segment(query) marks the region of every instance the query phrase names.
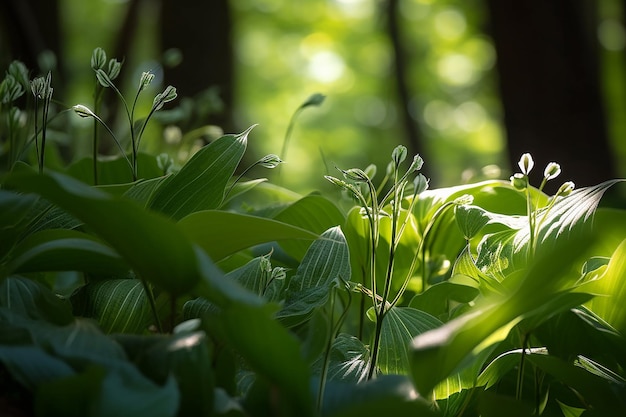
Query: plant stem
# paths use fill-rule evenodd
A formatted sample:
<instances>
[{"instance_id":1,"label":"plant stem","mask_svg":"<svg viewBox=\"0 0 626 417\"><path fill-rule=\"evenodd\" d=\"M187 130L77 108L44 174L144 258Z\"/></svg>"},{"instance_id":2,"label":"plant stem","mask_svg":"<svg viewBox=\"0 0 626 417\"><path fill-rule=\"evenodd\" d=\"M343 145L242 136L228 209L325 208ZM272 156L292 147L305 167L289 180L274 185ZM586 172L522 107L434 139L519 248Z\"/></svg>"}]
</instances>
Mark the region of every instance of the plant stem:
<instances>
[{"instance_id":1,"label":"plant stem","mask_svg":"<svg viewBox=\"0 0 626 417\"><path fill-rule=\"evenodd\" d=\"M43 173L44 164L45 160L45 147L46 141L47 121L49 109L50 101L50 97L44 98L44 104L42 114L42 138L41 143L40 162L39 173Z\"/></svg>"},{"instance_id":2,"label":"plant stem","mask_svg":"<svg viewBox=\"0 0 626 417\"><path fill-rule=\"evenodd\" d=\"M523 380L525 364L526 346L527 346L530 334L527 332L524 336L522 344L522 349L518 372L516 391L516 399L521 401L522 396Z\"/></svg>"},{"instance_id":3,"label":"plant stem","mask_svg":"<svg viewBox=\"0 0 626 417\"><path fill-rule=\"evenodd\" d=\"M529 261L534 255L536 241L535 243L536 236L535 238L535 222L534 213L530 191L529 187L527 187L526 191L527 213L529 226L529 242L528 257Z\"/></svg>"},{"instance_id":4,"label":"plant stem","mask_svg":"<svg viewBox=\"0 0 626 417\"><path fill-rule=\"evenodd\" d=\"M40 158L39 154L40 156L38 137L39 132L38 131L38 101L39 101L37 96L35 96L34 107L34 120L35 138L34 136L35 141L35 145L38 164L39 164ZM41 168L40 171L41 173Z\"/></svg>"},{"instance_id":5,"label":"plant stem","mask_svg":"<svg viewBox=\"0 0 626 417\"><path fill-rule=\"evenodd\" d=\"M149 303L155 323L159 332L159 333L163 333L163 328L159 317L155 299L151 288L148 282L144 278L140 278L144 288L144 290L148 299Z\"/></svg>"}]
</instances>

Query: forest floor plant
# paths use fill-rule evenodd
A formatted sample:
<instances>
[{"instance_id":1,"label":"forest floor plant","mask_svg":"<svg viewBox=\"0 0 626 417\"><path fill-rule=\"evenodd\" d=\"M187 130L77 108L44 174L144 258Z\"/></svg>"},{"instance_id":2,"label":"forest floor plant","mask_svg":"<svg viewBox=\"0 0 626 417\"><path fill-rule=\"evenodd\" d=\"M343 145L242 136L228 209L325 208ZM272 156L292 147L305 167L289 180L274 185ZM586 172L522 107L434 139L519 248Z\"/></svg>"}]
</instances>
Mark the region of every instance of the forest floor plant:
<instances>
[{"instance_id":1,"label":"forest floor plant","mask_svg":"<svg viewBox=\"0 0 626 417\"><path fill-rule=\"evenodd\" d=\"M153 80L153 74L144 71L130 107L114 83L122 65L97 48L90 63L97 76L93 111L81 104L69 108L105 127L121 151L117 158L103 159L98 156L98 131L93 127L93 157L60 167L44 155L54 146L45 143L50 120L56 117L50 75L31 81L23 64L13 62L0 86L1 159L0 204L0 406L37 416L364 416L397 415L454 417L469 416L605 416L626 414L626 309L626 210L597 207L604 192L624 179L576 189L566 181L552 197L542 191L561 171L557 162L548 164L538 189L527 180L534 163L530 153L521 156L518 172L507 181L496 180L430 190L419 154L408 161L406 147L396 146L381 181L376 180L377 167L338 169L342 177L325 176L340 189L329 197L315 193L303 196L249 175L255 167L276 168L282 162L296 115L308 105L320 105L324 96L314 95L293 116L281 156L269 154L246 168L240 167L254 125L240 134L228 134L206 144L175 169L171 157L138 152L148 119L176 96L173 86L156 95L146 119L135 121L135 108L141 93ZM129 126L129 152L100 116L102 93L112 88L121 99ZM34 96L20 100L30 88Z\"/></svg>"}]
</instances>

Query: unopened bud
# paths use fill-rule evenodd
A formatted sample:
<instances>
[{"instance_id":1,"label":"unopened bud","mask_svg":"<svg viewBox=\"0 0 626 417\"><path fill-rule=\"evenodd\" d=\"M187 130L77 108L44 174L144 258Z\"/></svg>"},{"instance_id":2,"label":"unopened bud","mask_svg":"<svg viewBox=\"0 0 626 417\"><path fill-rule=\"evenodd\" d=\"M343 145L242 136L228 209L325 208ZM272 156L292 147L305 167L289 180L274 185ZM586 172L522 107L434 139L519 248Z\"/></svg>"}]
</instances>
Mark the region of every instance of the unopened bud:
<instances>
[{"instance_id":1,"label":"unopened bud","mask_svg":"<svg viewBox=\"0 0 626 417\"><path fill-rule=\"evenodd\" d=\"M525 174L517 173L510 177L511 185L517 190L521 191L525 190L528 186L528 178Z\"/></svg>"},{"instance_id":2,"label":"unopened bud","mask_svg":"<svg viewBox=\"0 0 626 417\"><path fill-rule=\"evenodd\" d=\"M546 167L544 171L544 177L546 180L550 180L555 178L561 173L561 169L559 164L555 162L550 162Z\"/></svg>"},{"instance_id":3,"label":"unopened bud","mask_svg":"<svg viewBox=\"0 0 626 417\"><path fill-rule=\"evenodd\" d=\"M563 183L559 189L556 194L558 196L562 196L564 197L569 195L574 190L575 186L575 185L572 181L568 181L568 182Z\"/></svg>"},{"instance_id":4,"label":"unopened bud","mask_svg":"<svg viewBox=\"0 0 626 417\"><path fill-rule=\"evenodd\" d=\"M528 175L534 166L534 162L532 157L530 153L524 153L521 157L519 163L518 161L518 166L519 166L523 174Z\"/></svg>"}]
</instances>

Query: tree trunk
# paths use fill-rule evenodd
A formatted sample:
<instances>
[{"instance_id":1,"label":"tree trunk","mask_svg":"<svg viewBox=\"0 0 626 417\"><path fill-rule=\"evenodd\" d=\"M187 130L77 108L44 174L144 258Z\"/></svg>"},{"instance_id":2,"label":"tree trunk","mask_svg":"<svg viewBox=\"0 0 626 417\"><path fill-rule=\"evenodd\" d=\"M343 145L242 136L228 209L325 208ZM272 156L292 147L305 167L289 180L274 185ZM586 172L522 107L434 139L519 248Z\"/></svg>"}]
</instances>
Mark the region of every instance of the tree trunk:
<instances>
[{"instance_id":1,"label":"tree trunk","mask_svg":"<svg viewBox=\"0 0 626 417\"><path fill-rule=\"evenodd\" d=\"M180 97L195 97L211 88L216 88L222 104L220 109L214 106L211 113L196 115L197 120L191 122L196 126L185 126L188 128L209 123L216 124L228 131L233 130L231 113L233 98L233 79L234 73L231 34L231 17L227 0L198 1L194 0L162 0L161 23L161 46L164 51L173 48L178 49L182 54L182 61L179 66L165 67L165 83L175 86Z\"/></svg>"},{"instance_id":2,"label":"tree trunk","mask_svg":"<svg viewBox=\"0 0 626 417\"><path fill-rule=\"evenodd\" d=\"M563 170L562 176L553 187L566 180L573 180L577 186L591 185L616 176L608 140L599 74L599 62L596 38L596 7L594 1L576 0L523 0L512 2L497 0L486 0L491 17L490 23L496 51L502 101L504 109L509 155L513 170L517 169L517 162L522 153L531 152L537 165L531 179L536 185L543 174L543 169L549 161L559 162Z\"/></svg>"}]
</instances>

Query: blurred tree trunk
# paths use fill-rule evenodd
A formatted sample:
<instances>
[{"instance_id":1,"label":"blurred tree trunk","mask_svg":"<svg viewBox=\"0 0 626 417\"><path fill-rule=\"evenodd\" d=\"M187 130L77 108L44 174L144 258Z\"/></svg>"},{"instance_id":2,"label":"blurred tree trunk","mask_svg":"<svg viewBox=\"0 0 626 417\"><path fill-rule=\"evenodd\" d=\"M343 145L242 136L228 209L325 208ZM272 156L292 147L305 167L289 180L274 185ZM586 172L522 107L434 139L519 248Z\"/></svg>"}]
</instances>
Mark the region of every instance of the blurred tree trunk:
<instances>
[{"instance_id":1,"label":"blurred tree trunk","mask_svg":"<svg viewBox=\"0 0 626 417\"><path fill-rule=\"evenodd\" d=\"M23 62L29 70L34 70L32 76L39 75L43 72L54 68L54 65L61 66L63 63L59 25L59 8L57 0L1 0L0 5L0 23L3 37L2 46L8 48L8 54L4 50L1 58L17 59ZM53 52L57 62L41 62L43 52ZM58 80L54 80L55 95L62 90L58 88ZM57 75L61 75L62 68L55 68L60 71ZM46 68L51 64L53 68Z\"/></svg>"},{"instance_id":2,"label":"blurred tree trunk","mask_svg":"<svg viewBox=\"0 0 626 417\"><path fill-rule=\"evenodd\" d=\"M407 57L401 34L399 16L399 0L388 0L386 4L387 29L389 38L391 42L393 54L393 72L400 116L406 137L406 142L410 155L420 154L424 158L425 150L422 138L422 135L416 120L412 116L409 109L411 94L407 77ZM421 171L424 175L430 176L431 172L426 164Z\"/></svg>"},{"instance_id":3,"label":"blurred tree trunk","mask_svg":"<svg viewBox=\"0 0 626 417\"><path fill-rule=\"evenodd\" d=\"M596 5L594 1L578 0L523 0L512 2L497 0L487 0L492 34L497 55L497 62L509 149L509 156L513 170L517 169L517 162L522 153L531 152L536 164L533 180L535 185L547 162L554 161L561 163L563 173L558 182L572 179L578 186L591 185L616 176L607 135L599 72L598 44L596 40Z\"/></svg>"},{"instance_id":4,"label":"blurred tree trunk","mask_svg":"<svg viewBox=\"0 0 626 417\"><path fill-rule=\"evenodd\" d=\"M234 75L231 33L232 25L230 10L227 0L198 1L194 0L162 0L160 31L162 50L177 49L182 55L182 62L178 65L165 67L165 83L175 86L180 97L195 97L205 101L195 108L205 107L209 114L199 114L188 128L210 123L219 125L227 131L233 131L232 111ZM211 88L213 88L220 100L215 100L215 95L211 96Z\"/></svg>"}]
</instances>

